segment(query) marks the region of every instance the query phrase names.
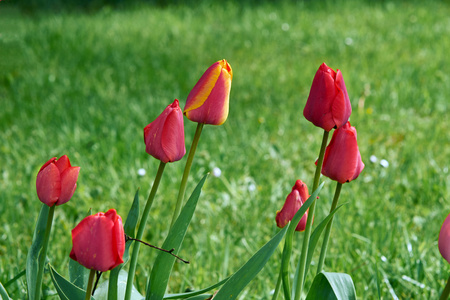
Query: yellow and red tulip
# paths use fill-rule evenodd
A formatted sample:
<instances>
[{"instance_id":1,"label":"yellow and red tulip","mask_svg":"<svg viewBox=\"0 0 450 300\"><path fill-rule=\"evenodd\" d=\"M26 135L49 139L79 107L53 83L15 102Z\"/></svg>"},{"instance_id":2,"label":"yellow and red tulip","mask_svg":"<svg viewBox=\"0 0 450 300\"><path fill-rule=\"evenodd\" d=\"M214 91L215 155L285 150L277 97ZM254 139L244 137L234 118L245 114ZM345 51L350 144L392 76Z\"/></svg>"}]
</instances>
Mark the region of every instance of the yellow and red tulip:
<instances>
[{"instance_id":1,"label":"yellow and red tulip","mask_svg":"<svg viewBox=\"0 0 450 300\"><path fill-rule=\"evenodd\" d=\"M221 125L226 121L229 110L229 100L232 78L233 76L231 67L227 61L224 59L215 63L207 69L191 91L188 96L185 107L183 112L189 120L200 123L215 125Z\"/></svg>"}]
</instances>

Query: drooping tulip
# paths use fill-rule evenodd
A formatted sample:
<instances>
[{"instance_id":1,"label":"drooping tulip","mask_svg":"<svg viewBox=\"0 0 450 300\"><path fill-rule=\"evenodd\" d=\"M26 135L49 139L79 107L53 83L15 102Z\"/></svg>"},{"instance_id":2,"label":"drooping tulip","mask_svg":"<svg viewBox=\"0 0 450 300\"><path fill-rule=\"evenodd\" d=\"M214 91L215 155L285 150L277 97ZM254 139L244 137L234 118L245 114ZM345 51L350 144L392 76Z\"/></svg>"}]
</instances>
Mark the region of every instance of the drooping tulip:
<instances>
[{"instance_id":1,"label":"drooping tulip","mask_svg":"<svg viewBox=\"0 0 450 300\"><path fill-rule=\"evenodd\" d=\"M58 159L55 157L46 162L39 170L36 180L36 188L38 197L40 201L49 206L64 204L71 199L77 186L77 181L79 173L80 167L72 167L69 159L66 154Z\"/></svg>"},{"instance_id":2,"label":"drooping tulip","mask_svg":"<svg viewBox=\"0 0 450 300\"><path fill-rule=\"evenodd\" d=\"M331 140L325 151L324 159L322 169L322 174L332 179L341 183L349 182L357 178L365 166L362 161L357 142L357 133L355 127L351 126L350 122L347 123L333 132L333 135Z\"/></svg>"},{"instance_id":3,"label":"drooping tulip","mask_svg":"<svg viewBox=\"0 0 450 300\"><path fill-rule=\"evenodd\" d=\"M449 214L444 221L441 227L438 240L438 246L440 253L445 260L450 263L450 214Z\"/></svg>"},{"instance_id":4,"label":"drooping tulip","mask_svg":"<svg viewBox=\"0 0 450 300\"><path fill-rule=\"evenodd\" d=\"M187 98L186 104L183 112L189 120L200 123L215 125L221 125L226 121L229 110L229 98L233 74L232 69L228 62L224 59L215 63L206 70L189 94Z\"/></svg>"},{"instance_id":5,"label":"drooping tulip","mask_svg":"<svg viewBox=\"0 0 450 300\"><path fill-rule=\"evenodd\" d=\"M72 240L73 246L69 257L87 268L103 272L110 270L123 263L123 257L125 249L125 237L122 219L117 213L115 209L109 209L106 213L100 212L96 214L85 217L72 231Z\"/></svg>"},{"instance_id":6,"label":"drooping tulip","mask_svg":"<svg viewBox=\"0 0 450 300\"><path fill-rule=\"evenodd\" d=\"M149 154L165 163L170 162L178 161L185 155L186 151L185 147L184 126L183 115L176 98L173 103L167 106L163 112L151 123L144 128L144 141L146 145L146 152Z\"/></svg>"},{"instance_id":7,"label":"drooping tulip","mask_svg":"<svg viewBox=\"0 0 450 300\"><path fill-rule=\"evenodd\" d=\"M351 114L352 110L349 98L341 71L339 70L336 72L323 63L319 68L314 77L309 95L303 113L304 117L315 125L322 128L326 131L329 131L334 128L339 128L347 122Z\"/></svg>"},{"instance_id":8,"label":"drooping tulip","mask_svg":"<svg viewBox=\"0 0 450 300\"><path fill-rule=\"evenodd\" d=\"M276 220L277 226L281 228L285 227L288 222L291 221L294 216L303 204L309 197L308 189L305 183L304 184L301 180L297 180L290 193L287 197L283 206L281 210L277 211L276 216ZM308 214L308 210L307 210L296 227L296 231L303 231L305 230Z\"/></svg>"}]
</instances>

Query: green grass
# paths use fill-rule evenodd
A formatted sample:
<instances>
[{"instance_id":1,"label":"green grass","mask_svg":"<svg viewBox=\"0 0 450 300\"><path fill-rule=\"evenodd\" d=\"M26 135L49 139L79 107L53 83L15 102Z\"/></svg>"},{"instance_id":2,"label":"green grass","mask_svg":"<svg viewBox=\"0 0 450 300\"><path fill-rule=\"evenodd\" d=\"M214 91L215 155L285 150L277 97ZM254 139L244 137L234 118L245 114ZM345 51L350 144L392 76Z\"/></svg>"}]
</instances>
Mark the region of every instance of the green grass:
<instances>
[{"instance_id":1,"label":"green grass","mask_svg":"<svg viewBox=\"0 0 450 300\"><path fill-rule=\"evenodd\" d=\"M37 12L29 16L0 2L0 215L0 280L3 284L23 270L40 204L35 191L35 179L40 166L51 157L67 154L73 165L81 166L78 188L71 202L56 209L49 253L50 261L60 273L66 274L71 246L70 231L91 208L95 212L115 208L125 218L136 190L140 186L142 204L147 197L159 163L144 152L143 128L177 97L182 107L190 90L207 67L219 59L227 58L234 71L229 118L223 126L204 128L187 190L188 195L203 175L215 166L223 170L220 178L209 176L180 255L193 263L187 266L177 264L170 282L171 292L208 286L231 274L278 231L273 218L297 178L312 186L315 159L321 142L321 131L303 118L302 113L314 74L322 62L342 70L353 108L351 123L357 128L360 151L366 167L357 180L343 186L340 203L349 202L335 217L325 270L350 273L360 299L377 299L377 273L383 299L391 299L389 285L400 299L436 299L442 290L450 269L437 250L437 238L441 224L449 211L449 164L450 148L448 112L450 93L450 18L450 7L444 2L369 2L316 3L308 2L252 5L226 4L222 6L206 2L196 7L170 6L164 8L144 6L121 11L106 9L90 14ZM168 165L151 212L144 240L160 246L167 234L185 159L180 162ZM279 250L240 299L269 299L275 284L281 255ZM142 292L156 251L142 248L136 283ZM335 183L324 177L326 183L318 204L316 220L321 220L329 210ZM26 286L23 278L7 288L12 298L21 298ZM186 143L189 149L196 125L185 119ZM369 161L370 155L390 161L388 169ZM302 234L297 235L294 258L300 255ZM148 170L143 178L136 174L139 167ZM307 286L313 281L310 273Z\"/></svg>"}]
</instances>

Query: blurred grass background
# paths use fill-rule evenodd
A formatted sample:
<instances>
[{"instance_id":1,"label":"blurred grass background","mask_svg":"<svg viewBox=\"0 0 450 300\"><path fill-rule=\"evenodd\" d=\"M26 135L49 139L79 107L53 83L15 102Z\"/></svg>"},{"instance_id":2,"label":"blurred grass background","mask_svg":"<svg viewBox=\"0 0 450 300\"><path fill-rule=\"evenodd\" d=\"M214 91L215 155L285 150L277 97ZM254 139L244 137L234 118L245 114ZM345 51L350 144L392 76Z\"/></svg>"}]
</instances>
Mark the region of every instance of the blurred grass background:
<instances>
[{"instance_id":1,"label":"blurred grass background","mask_svg":"<svg viewBox=\"0 0 450 300\"><path fill-rule=\"evenodd\" d=\"M187 266L177 264L170 282L170 292L201 288L216 282L237 270L249 257L278 231L273 219L297 178L311 185L322 132L303 118L302 113L314 74L322 62L342 71L353 107L351 122L357 129L359 146L366 168L356 181L343 185L341 203L348 202L335 219L325 270L351 274L360 299L378 298L378 283L382 299L433 299L440 295L450 270L438 252L437 239L440 227L450 208L448 195L450 179L448 171L450 154L448 108L450 93L450 3L446 1L409 2L401 1L250 2L246 3L205 1L188 5L181 2L110 6L94 9L68 10L30 9L4 0L0 4L0 215L0 280L3 284L23 270L40 204L35 191L35 177L41 165L53 156L68 155L73 165L81 167L77 190L72 200L56 210L48 258L60 273L66 274L71 246L70 231L85 215L90 207L95 212L115 207L125 219L136 189L140 188L142 206L147 197L159 162L145 153L142 128L155 119L169 103L178 98L182 107L190 90L207 67L219 59L227 58L234 71L228 120L223 126L205 126L191 174L188 195L203 175L218 166L222 172L220 177L209 176L180 255L192 262ZM160 246L167 234L185 159L167 166L151 214L144 240ZM280 250L241 296L241 299L269 299L277 278L280 256ZM143 294L155 251L142 248L136 285ZM316 221L327 215L335 187L335 183L324 177L326 184L318 204ZM21 298L26 287L24 277L7 288L11 298ZM186 143L189 148L196 126L185 118ZM302 233L297 235L295 258L299 257ZM389 162L387 169L379 164L382 158ZM148 171L144 177L137 174L141 167ZM373 163L368 159L372 154L378 159ZM47 281L49 295L54 287Z\"/></svg>"}]
</instances>

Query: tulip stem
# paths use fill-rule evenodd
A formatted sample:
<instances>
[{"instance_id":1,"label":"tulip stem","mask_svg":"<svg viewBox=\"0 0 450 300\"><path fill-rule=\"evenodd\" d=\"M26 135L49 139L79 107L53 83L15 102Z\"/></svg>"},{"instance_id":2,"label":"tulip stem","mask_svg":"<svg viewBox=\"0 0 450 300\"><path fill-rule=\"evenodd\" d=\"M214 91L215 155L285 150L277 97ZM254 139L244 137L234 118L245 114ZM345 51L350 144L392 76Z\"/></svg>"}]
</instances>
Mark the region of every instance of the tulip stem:
<instances>
[{"instance_id":1,"label":"tulip stem","mask_svg":"<svg viewBox=\"0 0 450 300\"><path fill-rule=\"evenodd\" d=\"M324 239L322 245L319 261L317 271L317 273L320 273L323 269L323 267L326 255L328 242L329 240L331 229L333 221L334 215L333 215L329 221L326 228L324 235ZM342 183L338 182L337 183L336 188L334 196L330 210L330 214L337 206L342 186Z\"/></svg>"},{"instance_id":2,"label":"tulip stem","mask_svg":"<svg viewBox=\"0 0 450 300\"><path fill-rule=\"evenodd\" d=\"M312 226L312 222L314 218L316 200L314 200L310 206L304 236L302 250L300 260L299 274L295 294L295 300L299 300L302 294L305 276L306 266L306 262ZM324 156L329 134L329 132L324 130L323 137L315 172L313 187L312 191L314 191L318 188L319 184L320 177Z\"/></svg>"},{"instance_id":3,"label":"tulip stem","mask_svg":"<svg viewBox=\"0 0 450 300\"><path fill-rule=\"evenodd\" d=\"M160 164L150 193L147 200L140 223L138 229L136 236L136 239L141 239L143 235L144 231L152 204L153 204L157 189L158 189L159 185L166 163L160 161ZM125 298L123 299L130 300L131 296L132 289L140 247L140 243L135 243L133 247L133 252L131 256L130 266L129 269L126 289Z\"/></svg>"},{"instance_id":4,"label":"tulip stem","mask_svg":"<svg viewBox=\"0 0 450 300\"><path fill-rule=\"evenodd\" d=\"M187 182L195 153L200 137L204 123L198 123L196 130L189 153L186 163L178 195L176 204L171 223L170 227L172 227L180 212L182 204L186 189Z\"/></svg>"},{"instance_id":5,"label":"tulip stem","mask_svg":"<svg viewBox=\"0 0 450 300\"><path fill-rule=\"evenodd\" d=\"M42 251L39 256L39 267L37 276L36 280L36 284L35 295L34 299L39 300L40 296L43 278L44 268L45 259L47 254L48 247L50 234L52 225L55 208L56 205L54 205L49 208L49 210L46 227L44 235L43 246Z\"/></svg>"},{"instance_id":6,"label":"tulip stem","mask_svg":"<svg viewBox=\"0 0 450 300\"><path fill-rule=\"evenodd\" d=\"M278 277L276 285L272 299L273 300L277 300L279 291L281 286L282 280L282 268L280 268L280 272Z\"/></svg>"},{"instance_id":7,"label":"tulip stem","mask_svg":"<svg viewBox=\"0 0 450 300\"><path fill-rule=\"evenodd\" d=\"M92 269L90 271L88 282L88 287L87 285L85 300L90 300L91 298L91 294L93 287L94 283L94 279L96 272L96 270Z\"/></svg>"},{"instance_id":8,"label":"tulip stem","mask_svg":"<svg viewBox=\"0 0 450 300\"><path fill-rule=\"evenodd\" d=\"M447 300L449 298L450 292L450 276L447 281L446 285L440 297L440 300Z\"/></svg>"}]
</instances>

